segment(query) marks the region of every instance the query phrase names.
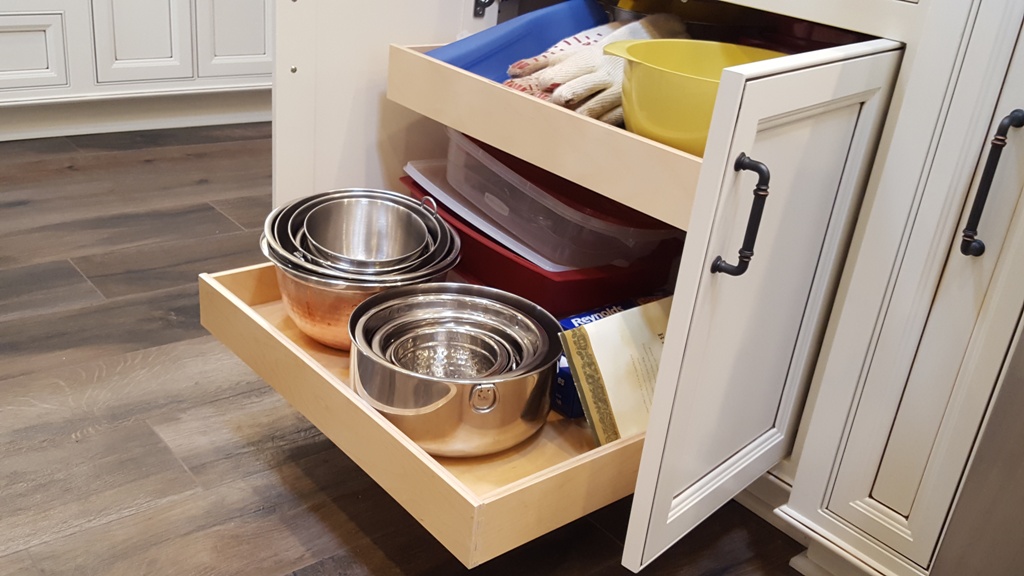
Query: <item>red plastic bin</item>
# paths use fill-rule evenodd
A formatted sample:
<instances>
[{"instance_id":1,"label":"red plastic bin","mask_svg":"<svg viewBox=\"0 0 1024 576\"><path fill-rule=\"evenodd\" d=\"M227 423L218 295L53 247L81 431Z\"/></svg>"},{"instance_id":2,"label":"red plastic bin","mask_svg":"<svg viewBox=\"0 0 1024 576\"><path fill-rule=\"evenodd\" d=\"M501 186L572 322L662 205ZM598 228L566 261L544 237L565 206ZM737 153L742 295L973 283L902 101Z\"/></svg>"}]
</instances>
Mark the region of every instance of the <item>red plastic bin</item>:
<instances>
[{"instance_id":1,"label":"red plastic bin","mask_svg":"<svg viewBox=\"0 0 1024 576\"><path fill-rule=\"evenodd\" d=\"M557 317L563 317L633 297L649 295L665 288L682 249L683 241L675 239L665 241L652 253L633 262L627 267L607 266L558 272L547 271L503 247L471 225L452 213L443 204L438 203L438 214L458 232L462 241L461 258L455 271L468 282L499 288L530 300L541 306ZM426 191L407 176L400 179L415 198L420 199L427 195Z\"/></svg>"}]
</instances>

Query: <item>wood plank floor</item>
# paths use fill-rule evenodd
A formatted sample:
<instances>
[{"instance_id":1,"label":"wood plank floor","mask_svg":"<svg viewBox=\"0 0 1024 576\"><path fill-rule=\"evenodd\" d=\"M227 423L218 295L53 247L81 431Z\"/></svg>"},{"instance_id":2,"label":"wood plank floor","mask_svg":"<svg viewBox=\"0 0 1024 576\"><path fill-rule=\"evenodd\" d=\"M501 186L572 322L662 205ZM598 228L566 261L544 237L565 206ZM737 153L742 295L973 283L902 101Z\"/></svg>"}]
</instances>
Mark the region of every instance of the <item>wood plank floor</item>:
<instances>
[{"instance_id":1,"label":"wood plank floor","mask_svg":"<svg viewBox=\"0 0 1024 576\"><path fill-rule=\"evenodd\" d=\"M246 367L199 326L195 275L261 262L257 240L264 215L270 210L270 125L255 124L0 143L0 574L168 575L454 575L468 572L392 499ZM731 502L644 571L652 575L797 575L786 563L801 547L743 508ZM624 499L471 571L472 575L629 574L619 563L630 499Z\"/></svg>"}]
</instances>

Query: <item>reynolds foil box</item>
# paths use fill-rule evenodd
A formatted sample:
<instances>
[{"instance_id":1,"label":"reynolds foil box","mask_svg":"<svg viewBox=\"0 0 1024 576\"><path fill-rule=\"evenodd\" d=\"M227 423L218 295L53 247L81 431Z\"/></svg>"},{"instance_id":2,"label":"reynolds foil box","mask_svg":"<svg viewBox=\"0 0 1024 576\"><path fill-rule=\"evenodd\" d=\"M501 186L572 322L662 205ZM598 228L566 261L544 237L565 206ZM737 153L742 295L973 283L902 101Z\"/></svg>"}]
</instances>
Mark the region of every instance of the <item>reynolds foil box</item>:
<instances>
[{"instance_id":1,"label":"reynolds foil box","mask_svg":"<svg viewBox=\"0 0 1024 576\"><path fill-rule=\"evenodd\" d=\"M552 408L557 412L568 418L578 418L584 416L583 408L566 358L563 354L559 361L558 368L552 388L551 397ZM563 318L559 322L563 330L570 330L664 297L666 295L659 295L627 300Z\"/></svg>"}]
</instances>

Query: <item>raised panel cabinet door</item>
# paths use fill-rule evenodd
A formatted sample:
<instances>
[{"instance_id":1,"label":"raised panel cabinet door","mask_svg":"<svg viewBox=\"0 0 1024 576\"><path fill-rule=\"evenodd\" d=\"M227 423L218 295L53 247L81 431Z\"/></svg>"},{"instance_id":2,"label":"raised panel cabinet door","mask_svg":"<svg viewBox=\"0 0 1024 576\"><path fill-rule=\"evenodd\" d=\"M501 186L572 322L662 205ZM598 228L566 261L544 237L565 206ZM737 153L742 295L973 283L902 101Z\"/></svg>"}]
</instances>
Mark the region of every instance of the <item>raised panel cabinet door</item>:
<instances>
[{"instance_id":1,"label":"raised panel cabinet door","mask_svg":"<svg viewBox=\"0 0 1024 576\"><path fill-rule=\"evenodd\" d=\"M727 69L722 77L679 273L630 520L623 564L637 572L705 518L780 461L790 451L803 398L814 363L842 261L902 55L901 44L887 40L873 41ZM751 233L756 233L756 248L744 271L743 260L749 257ZM744 157L762 163L768 169L757 171Z\"/></svg>"},{"instance_id":2,"label":"raised panel cabinet door","mask_svg":"<svg viewBox=\"0 0 1024 576\"><path fill-rule=\"evenodd\" d=\"M69 84L64 39L66 34L64 12L48 12L36 13L0 14L0 90L6 89L63 86Z\"/></svg>"},{"instance_id":3,"label":"raised panel cabinet door","mask_svg":"<svg viewBox=\"0 0 1024 576\"><path fill-rule=\"evenodd\" d=\"M997 268L1009 243L1024 186L1024 51L1019 48L1012 58L994 114L982 121L989 130L970 160L977 165L960 220L951 221L939 240L930 246L930 257L938 260L932 269L939 278L931 293L922 293L922 275L915 273L897 280L897 290L915 293L905 301L926 309L923 327L915 334L901 312L904 300L894 298L891 315L882 330L826 508L867 534L925 568L929 566L986 409L996 378L978 376L987 367L979 360L988 352L1003 352L1012 331L1000 342L986 335L991 323L982 311L992 297ZM960 206L962 194L949 194L945 201ZM981 218L970 221L972 211ZM964 242L964 229L972 230ZM1002 362L1001 354L990 362ZM909 333L917 338L906 343Z\"/></svg>"},{"instance_id":4,"label":"raised panel cabinet door","mask_svg":"<svg viewBox=\"0 0 1024 576\"><path fill-rule=\"evenodd\" d=\"M261 75L270 75L273 70L273 61L271 29L273 0L196 0L196 45L199 77Z\"/></svg>"},{"instance_id":5,"label":"raised panel cabinet door","mask_svg":"<svg viewBox=\"0 0 1024 576\"><path fill-rule=\"evenodd\" d=\"M189 0L92 0L93 22L97 81L101 83L190 78L194 77L192 47L191 6Z\"/></svg>"}]
</instances>

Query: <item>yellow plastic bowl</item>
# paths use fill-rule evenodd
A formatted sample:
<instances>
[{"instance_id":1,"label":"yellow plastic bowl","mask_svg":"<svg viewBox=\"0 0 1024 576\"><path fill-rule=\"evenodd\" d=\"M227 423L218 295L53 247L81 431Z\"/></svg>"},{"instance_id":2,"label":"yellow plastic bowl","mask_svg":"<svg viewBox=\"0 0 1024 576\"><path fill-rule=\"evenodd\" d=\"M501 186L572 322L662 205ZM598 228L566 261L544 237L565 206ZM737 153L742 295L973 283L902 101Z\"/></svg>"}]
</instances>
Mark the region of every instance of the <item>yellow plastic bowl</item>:
<instances>
[{"instance_id":1,"label":"yellow plastic bowl","mask_svg":"<svg viewBox=\"0 0 1024 576\"><path fill-rule=\"evenodd\" d=\"M624 119L628 130L697 156L703 156L720 79L724 68L782 56L780 52L727 43L682 39L616 41L605 47L605 53L622 57L626 62L622 91Z\"/></svg>"}]
</instances>

